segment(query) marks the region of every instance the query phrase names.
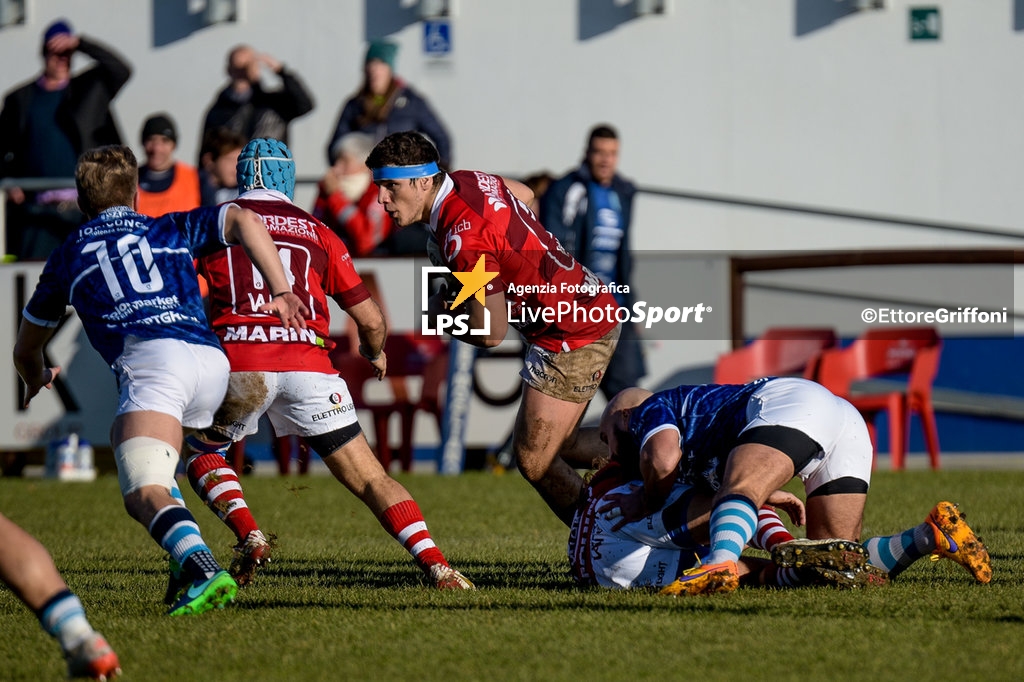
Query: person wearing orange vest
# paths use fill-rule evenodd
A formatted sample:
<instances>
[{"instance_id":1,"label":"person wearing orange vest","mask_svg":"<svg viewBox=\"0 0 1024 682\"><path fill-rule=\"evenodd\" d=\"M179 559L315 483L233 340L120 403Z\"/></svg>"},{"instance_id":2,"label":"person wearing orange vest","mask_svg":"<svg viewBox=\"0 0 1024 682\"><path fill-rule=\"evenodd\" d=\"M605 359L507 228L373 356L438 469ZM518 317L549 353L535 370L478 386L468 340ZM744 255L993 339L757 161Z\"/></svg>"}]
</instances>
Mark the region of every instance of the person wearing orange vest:
<instances>
[{"instance_id":1,"label":"person wearing orange vest","mask_svg":"<svg viewBox=\"0 0 1024 682\"><path fill-rule=\"evenodd\" d=\"M156 218L168 212L185 211L200 207L200 187L197 169L174 158L177 137L174 122L166 113L158 113L148 118L143 125L141 139L146 154L146 163L140 167L137 212Z\"/></svg>"}]
</instances>

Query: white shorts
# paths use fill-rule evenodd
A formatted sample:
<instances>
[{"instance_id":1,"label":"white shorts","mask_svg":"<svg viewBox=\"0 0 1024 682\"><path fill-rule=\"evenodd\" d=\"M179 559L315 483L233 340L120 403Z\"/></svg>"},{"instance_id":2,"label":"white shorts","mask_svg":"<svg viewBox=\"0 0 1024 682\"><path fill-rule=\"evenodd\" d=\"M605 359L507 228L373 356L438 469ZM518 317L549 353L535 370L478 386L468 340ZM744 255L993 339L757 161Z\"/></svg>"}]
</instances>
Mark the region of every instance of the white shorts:
<instances>
[{"instance_id":1,"label":"white shorts","mask_svg":"<svg viewBox=\"0 0 1024 682\"><path fill-rule=\"evenodd\" d=\"M266 412L277 435L317 436L339 430L358 421L352 396L345 381L339 375L313 372L232 372L225 401L215 418L216 429L235 441L257 432L259 418Z\"/></svg>"},{"instance_id":2,"label":"white shorts","mask_svg":"<svg viewBox=\"0 0 1024 682\"><path fill-rule=\"evenodd\" d=\"M610 588L625 589L645 587L659 589L673 582L682 571L695 565L698 559L693 548L682 549L671 541L662 522L662 510L612 532L612 527L618 522L618 518L609 519L595 510L603 505L607 496L617 493L630 493L631 483L610 490L600 498L590 500L574 519L568 550L568 555L574 576L584 584ZM680 497L690 486L677 482L662 509ZM706 552L706 546L697 551Z\"/></svg>"},{"instance_id":3,"label":"white shorts","mask_svg":"<svg viewBox=\"0 0 1024 682\"><path fill-rule=\"evenodd\" d=\"M743 430L769 425L785 426L801 431L821 446L822 450L798 473L804 484L807 495L823 484L842 478L851 477L870 483L872 460L872 444L863 417L849 402L835 395L818 383L798 378L777 378L767 382L749 398L747 409L748 423Z\"/></svg>"},{"instance_id":4,"label":"white shorts","mask_svg":"<svg viewBox=\"0 0 1024 682\"><path fill-rule=\"evenodd\" d=\"M119 393L118 415L136 411L155 411L173 416L186 428L204 428L211 425L214 414L224 397L230 371L229 363L223 351L215 347L190 343L174 339L140 339L130 335L125 341L124 351L113 366L118 381Z\"/></svg>"}]
</instances>

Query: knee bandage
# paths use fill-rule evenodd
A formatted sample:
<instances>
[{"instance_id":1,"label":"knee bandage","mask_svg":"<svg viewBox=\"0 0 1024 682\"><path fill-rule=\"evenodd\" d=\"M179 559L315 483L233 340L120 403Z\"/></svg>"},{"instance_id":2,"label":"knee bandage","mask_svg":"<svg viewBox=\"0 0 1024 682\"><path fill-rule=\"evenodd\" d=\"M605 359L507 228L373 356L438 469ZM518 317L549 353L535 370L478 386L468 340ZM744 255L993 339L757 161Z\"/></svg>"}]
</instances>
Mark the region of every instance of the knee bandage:
<instances>
[{"instance_id":1,"label":"knee bandage","mask_svg":"<svg viewBox=\"0 0 1024 682\"><path fill-rule=\"evenodd\" d=\"M159 485L170 490L175 484L175 474L179 460L179 454L176 448L168 443L151 437L134 437L123 442L115 448L114 453L120 487L123 497L147 485Z\"/></svg>"}]
</instances>

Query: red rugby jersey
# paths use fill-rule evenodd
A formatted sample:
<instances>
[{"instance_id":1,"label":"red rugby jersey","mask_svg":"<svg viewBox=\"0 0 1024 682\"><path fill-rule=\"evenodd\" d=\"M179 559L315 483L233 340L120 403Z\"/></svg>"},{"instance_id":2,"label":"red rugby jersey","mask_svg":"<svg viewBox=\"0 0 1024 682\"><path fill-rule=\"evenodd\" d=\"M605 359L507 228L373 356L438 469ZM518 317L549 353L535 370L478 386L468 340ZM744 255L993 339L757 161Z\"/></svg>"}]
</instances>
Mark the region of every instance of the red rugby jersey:
<instances>
[{"instance_id":1,"label":"red rugby jersey","mask_svg":"<svg viewBox=\"0 0 1024 682\"><path fill-rule=\"evenodd\" d=\"M329 351L335 345L329 338L330 316L327 297L332 295L344 309L367 299L370 295L354 267L352 259L340 238L310 214L289 202L283 194L262 190L254 190L231 202L261 215L277 247L293 290L311 311L305 330L286 329L277 317L257 312L276 292L269 291L261 275L239 245L201 257L198 270L209 281L209 304L211 323L225 350L233 371L305 371L338 374L329 359Z\"/></svg>"},{"instance_id":2,"label":"red rugby jersey","mask_svg":"<svg viewBox=\"0 0 1024 682\"><path fill-rule=\"evenodd\" d=\"M614 297L601 289L600 280L565 251L524 203L516 199L500 177L477 171L455 171L445 178L432 207L430 225L452 272L472 271L482 253L488 271L501 273L486 286L488 295L503 290L510 323L531 343L555 352L575 349L601 338L618 323L610 313L617 306ZM541 314L545 310L559 312L560 306L568 314Z\"/></svg>"}]
</instances>

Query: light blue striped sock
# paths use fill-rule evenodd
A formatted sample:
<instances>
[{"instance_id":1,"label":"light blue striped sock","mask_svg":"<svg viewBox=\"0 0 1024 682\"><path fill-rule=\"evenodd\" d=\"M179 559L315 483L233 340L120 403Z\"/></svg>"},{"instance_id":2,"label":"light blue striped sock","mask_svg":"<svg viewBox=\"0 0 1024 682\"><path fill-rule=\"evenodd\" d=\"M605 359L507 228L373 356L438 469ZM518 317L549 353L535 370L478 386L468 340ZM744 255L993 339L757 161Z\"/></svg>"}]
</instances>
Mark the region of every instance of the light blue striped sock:
<instances>
[{"instance_id":1,"label":"light blue striped sock","mask_svg":"<svg viewBox=\"0 0 1024 682\"><path fill-rule=\"evenodd\" d=\"M716 564L726 561L737 561L744 548L754 535L758 520L757 508L752 501L741 495L728 495L712 509L709 531L711 542L711 552L704 564L709 565Z\"/></svg>"},{"instance_id":2,"label":"light blue striped sock","mask_svg":"<svg viewBox=\"0 0 1024 682\"><path fill-rule=\"evenodd\" d=\"M176 480L172 484L170 491L171 496L180 506L185 507L186 505L182 494Z\"/></svg>"},{"instance_id":3,"label":"light blue striped sock","mask_svg":"<svg viewBox=\"0 0 1024 682\"><path fill-rule=\"evenodd\" d=\"M869 554L869 562L873 565L888 571L890 578L894 578L901 573L915 561L932 553L936 548L934 532L927 522L896 535L871 538L863 543Z\"/></svg>"},{"instance_id":4,"label":"light blue striped sock","mask_svg":"<svg viewBox=\"0 0 1024 682\"><path fill-rule=\"evenodd\" d=\"M202 537L198 525L191 513L187 508L174 504L159 510L150 525L149 533L194 580L205 580L221 569Z\"/></svg>"},{"instance_id":5,"label":"light blue striped sock","mask_svg":"<svg viewBox=\"0 0 1024 682\"><path fill-rule=\"evenodd\" d=\"M69 590L63 590L48 601L39 611L37 615L44 630L59 641L63 651L69 651L86 639L93 631L86 617L82 603L76 595Z\"/></svg>"}]
</instances>

